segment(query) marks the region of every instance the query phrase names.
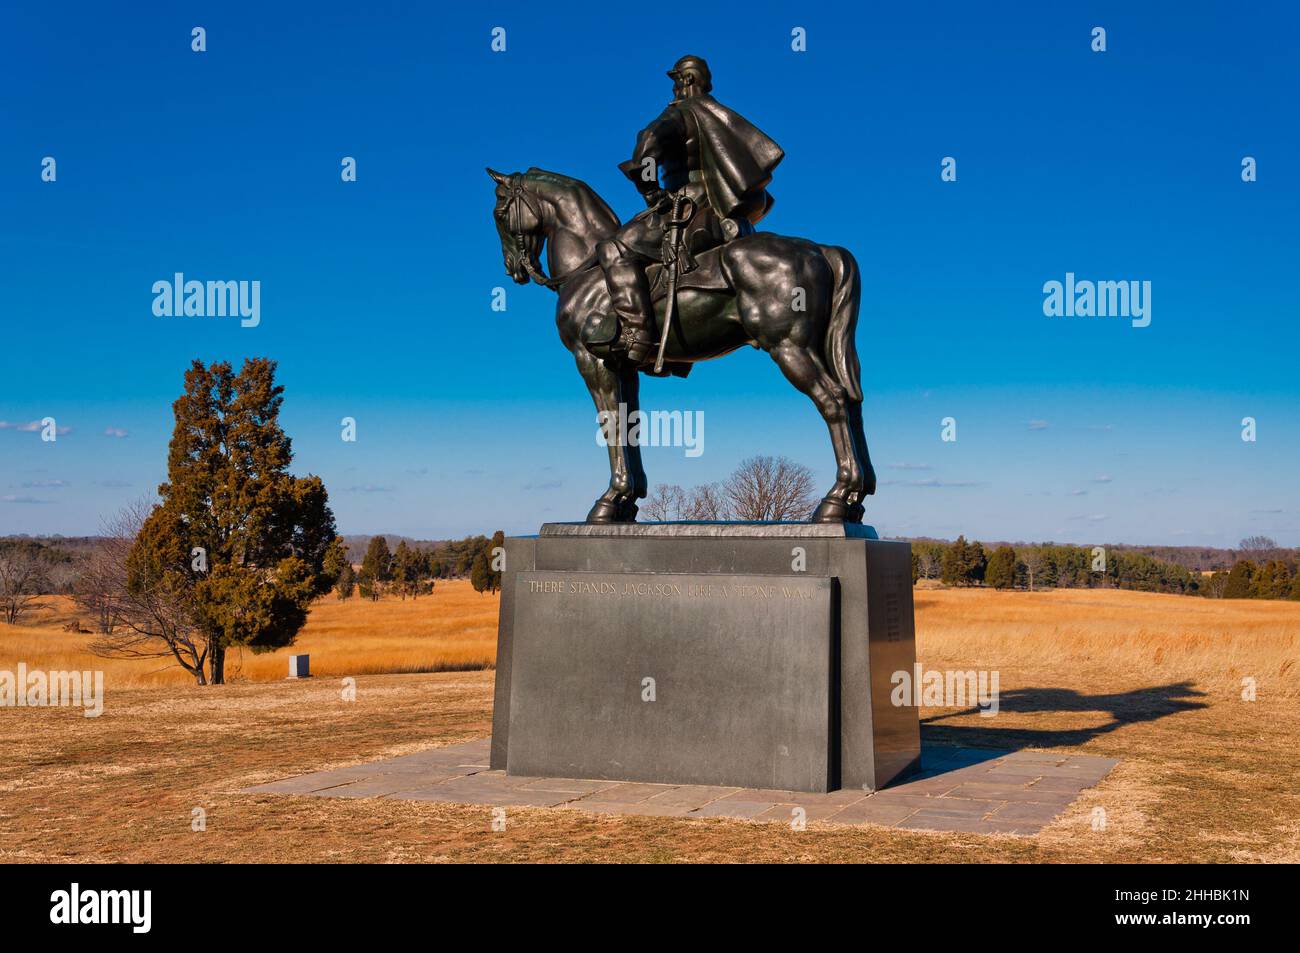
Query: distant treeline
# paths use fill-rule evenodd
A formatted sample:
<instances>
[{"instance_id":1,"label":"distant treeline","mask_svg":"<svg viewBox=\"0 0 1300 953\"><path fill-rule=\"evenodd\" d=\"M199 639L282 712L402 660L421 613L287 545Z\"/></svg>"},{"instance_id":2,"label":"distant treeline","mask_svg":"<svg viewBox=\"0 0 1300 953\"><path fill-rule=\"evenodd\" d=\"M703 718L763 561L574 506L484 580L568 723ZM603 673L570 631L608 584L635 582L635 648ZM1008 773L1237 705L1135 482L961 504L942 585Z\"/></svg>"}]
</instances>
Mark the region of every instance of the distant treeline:
<instances>
[{"instance_id":1,"label":"distant treeline","mask_svg":"<svg viewBox=\"0 0 1300 953\"><path fill-rule=\"evenodd\" d=\"M1280 549L1268 539L1245 540L1230 568L1208 573L1194 571L1181 564L1156 558L1136 548L1095 547L1049 544L999 544L992 548L960 536L956 541L913 540L912 580L935 579L952 586L986 586L999 589L1088 588L1113 588L1225 598L1300 599L1300 551ZM1245 554L1266 553L1269 558L1258 562Z\"/></svg>"},{"instance_id":2,"label":"distant treeline","mask_svg":"<svg viewBox=\"0 0 1300 953\"><path fill-rule=\"evenodd\" d=\"M327 551L323 571L340 600L358 593L364 598L377 599L386 594L415 597L432 592L436 581L467 577L478 592L490 593L500 589L501 573L498 549L504 545L504 533L498 530L491 538L479 534L459 540L417 541L398 536L338 537ZM104 537L52 537L0 536L0 622L14 624L46 605L39 597L53 594L83 596L89 568L94 566L99 552L114 541ZM389 549L388 538L396 540L395 548Z\"/></svg>"},{"instance_id":3,"label":"distant treeline","mask_svg":"<svg viewBox=\"0 0 1300 953\"><path fill-rule=\"evenodd\" d=\"M468 577L478 592L496 592L500 587L504 532L498 531L490 538L480 535L457 540L424 543L397 536L396 549L390 549L387 536L378 535L367 538L358 572L353 567L356 537L340 538L338 549L325 569L335 580L334 589L340 599L350 599L355 587L363 598L375 600L388 593L414 598L432 591L437 580Z\"/></svg>"}]
</instances>

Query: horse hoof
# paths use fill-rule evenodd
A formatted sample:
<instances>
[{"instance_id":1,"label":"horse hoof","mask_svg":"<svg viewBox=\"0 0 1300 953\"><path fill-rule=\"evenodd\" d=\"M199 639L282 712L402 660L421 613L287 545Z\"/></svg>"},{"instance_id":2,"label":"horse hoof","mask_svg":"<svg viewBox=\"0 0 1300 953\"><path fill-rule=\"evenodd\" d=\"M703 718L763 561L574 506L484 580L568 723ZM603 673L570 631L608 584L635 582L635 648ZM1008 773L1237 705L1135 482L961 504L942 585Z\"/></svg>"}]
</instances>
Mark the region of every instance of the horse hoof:
<instances>
[{"instance_id":1,"label":"horse hoof","mask_svg":"<svg viewBox=\"0 0 1300 953\"><path fill-rule=\"evenodd\" d=\"M618 506L614 502L601 499L597 501L591 509L586 519L588 524L606 524L620 521Z\"/></svg>"},{"instance_id":2,"label":"horse hoof","mask_svg":"<svg viewBox=\"0 0 1300 953\"><path fill-rule=\"evenodd\" d=\"M841 523L853 520L849 519L851 512L850 507L841 501L825 497L821 502L813 514L811 521L817 523Z\"/></svg>"},{"instance_id":3,"label":"horse hoof","mask_svg":"<svg viewBox=\"0 0 1300 953\"><path fill-rule=\"evenodd\" d=\"M610 501L601 499L597 501L587 516L586 522L599 524L620 523L635 523L638 507L634 500Z\"/></svg>"},{"instance_id":4,"label":"horse hoof","mask_svg":"<svg viewBox=\"0 0 1300 953\"><path fill-rule=\"evenodd\" d=\"M865 515L865 507L860 503L856 503L850 507L845 521L853 523L861 523Z\"/></svg>"}]
</instances>

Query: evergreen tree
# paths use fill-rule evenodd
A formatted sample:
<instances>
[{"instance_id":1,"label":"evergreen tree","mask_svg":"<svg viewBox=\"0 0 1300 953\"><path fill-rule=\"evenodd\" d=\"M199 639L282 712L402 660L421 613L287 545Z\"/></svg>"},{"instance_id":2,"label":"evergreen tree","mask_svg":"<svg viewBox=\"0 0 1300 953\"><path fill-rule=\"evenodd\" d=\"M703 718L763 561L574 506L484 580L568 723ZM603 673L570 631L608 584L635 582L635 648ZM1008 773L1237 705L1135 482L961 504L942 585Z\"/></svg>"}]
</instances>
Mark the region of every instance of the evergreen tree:
<instances>
[{"instance_id":1,"label":"evergreen tree","mask_svg":"<svg viewBox=\"0 0 1300 953\"><path fill-rule=\"evenodd\" d=\"M988 560L984 549L981 543L977 541L967 546L966 557L963 575L967 585L977 585L983 581Z\"/></svg>"},{"instance_id":2,"label":"evergreen tree","mask_svg":"<svg viewBox=\"0 0 1300 953\"><path fill-rule=\"evenodd\" d=\"M1260 568L1252 583L1253 594L1255 598L1266 599L1282 599L1286 598L1292 584L1291 571L1285 562L1278 560L1271 560Z\"/></svg>"},{"instance_id":3,"label":"evergreen tree","mask_svg":"<svg viewBox=\"0 0 1300 953\"><path fill-rule=\"evenodd\" d=\"M169 447L168 480L158 488L161 499L145 520L127 557L128 584L138 590L168 591L175 596L204 645L210 683L223 684L225 655L231 646L246 646L258 653L290 645L306 619L310 600L328 591L333 581L324 568L325 555L337 535L325 488L318 477L295 478L287 471L292 458L291 441L278 424L283 388L274 383L275 361L258 358L246 360L238 375L225 361L206 367L197 360L186 373L183 394L174 404L175 426Z\"/></svg>"},{"instance_id":4,"label":"evergreen tree","mask_svg":"<svg viewBox=\"0 0 1300 953\"><path fill-rule=\"evenodd\" d=\"M335 537L327 548L323 562L323 572L332 585L336 585L343 572L345 567L350 568L346 545L342 537Z\"/></svg>"},{"instance_id":5,"label":"evergreen tree","mask_svg":"<svg viewBox=\"0 0 1300 953\"><path fill-rule=\"evenodd\" d=\"M985 573L985 582L992 587L999 589L1005 589L1014 588L1018 563L1015 551L1012 547L1004 545L997 548L989 559Z\"/></svg>"},{"instance_id":6,"label":"evergreen tree","mask_svg":"<svg viewBox=\"0 0 1300 953\"><path fill-rule=\"evenodd\" d=\"M339 600L347 600L353 595L356 583L356 575L351 563L345 563L336 580L334 588Z\"/></svg>"},{"instance_id":7,"label":"evergreen tree","mask_svg":"<svg viewBox=\"0 0 1300 953\"><path fill-rule=\"evenodd\" d=\"M392 581L392 559L386 539L382 534L371 538L363 560L359 580L362 591L362 595L377 601L383 593L386 584Z\"/></svg>"},{"instance_id":8,"label":"evergreen tree","mask_svg":"<svg viewBox=\"0 0 1300 953\"><path fill-rule=\"evenodd\" d=\"M1240 560L1233 565L1229 573L1227 583L1224 589L1224 598L1249 598L1253 595L1252 588L1256 567L1251 560Z\"/></svg>"},{"instance_id":9,"label":"evergreen tree","mask_svg":"<svg viewBox=\"0 0 1300 953\"><path fill-rule=\"evenodd\" d=\"M487 557L486 550L480 550L471 563L470 576L471 583L476 592L483 593L489 591L492 574Z\"/></svg>"},{"instance_id":10,"label":"evergreen tree","mask_svg":"<svg viewBox=\"0 0 1300 953\"><path fill-rule=\"evenodd\" d=\"M497 592L501 587L504 564L504 531L498 530L493 535L487 547L486 557L488 562L490 575L488 592Z\"/></svg>"},{"instance_id":11,"label":"evergreen tree","mask_svg":"<svg viewBox=\"0 0 1300 953\"><path fill-rule=\"evenodd\" d=\"M963 534L959 535L958 539L948 546L943 556L941 578L943 583L950 586L965 584L966 570L968 562L968 546Z\"/></svg>"},{"instance_id":12,"label":"evergreen tree","mask_svg":"<svg viewBox=\"0 0 1300 953\"><path fill-rule=\"evenodd\" d=\"M414 594L415 587L418 581L418 568L416 564L418 553L406 544L406 540L400 540L392 558L392 575L395 589L403 600L409 594Z\"/></svg>"}]
</instances>

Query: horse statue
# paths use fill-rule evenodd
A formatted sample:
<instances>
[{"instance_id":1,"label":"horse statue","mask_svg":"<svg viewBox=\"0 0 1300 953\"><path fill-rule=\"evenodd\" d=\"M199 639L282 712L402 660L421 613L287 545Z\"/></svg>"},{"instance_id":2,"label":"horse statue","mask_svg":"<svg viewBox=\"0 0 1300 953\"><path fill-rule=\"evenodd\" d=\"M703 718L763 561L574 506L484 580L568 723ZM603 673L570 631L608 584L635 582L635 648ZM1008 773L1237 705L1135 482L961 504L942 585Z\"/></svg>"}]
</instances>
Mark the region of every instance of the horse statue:
<instances>
[{"instance_id":1,"label":"horse statue","mask_svg":"<svg viewBox=\"0 0 1300 953\"><path fill-rule=\"evenodd\" d=\"M846 249L764 232L753 232L701 253L693 270L673 282L658 263L648 270L657 321L662 329L671 285L675 285L675 310L662 347L666 372L684 377L694 363L720 357L747 345L767 351L792 385L811 398L827 424L837 465L835 483L810 516L814 523L861 523L864 513L863 498L875 492L876 483L862 423L860 370L855 341L861 282L856 261ZM624 360L611 346L618 336L618 322L596 253L597 245L620 229L620 220L595 191L578 179L534 168L508 175L487 169L496 184L494 213L507 273L518 285L534 281L558 293L556 323L563 344L572 353L603 422L639 410L639 373L650 370ZM608 440L610 484L589 511L587 523L632 523L648 488L639 446Z\"/></svg>"}]
</instances>

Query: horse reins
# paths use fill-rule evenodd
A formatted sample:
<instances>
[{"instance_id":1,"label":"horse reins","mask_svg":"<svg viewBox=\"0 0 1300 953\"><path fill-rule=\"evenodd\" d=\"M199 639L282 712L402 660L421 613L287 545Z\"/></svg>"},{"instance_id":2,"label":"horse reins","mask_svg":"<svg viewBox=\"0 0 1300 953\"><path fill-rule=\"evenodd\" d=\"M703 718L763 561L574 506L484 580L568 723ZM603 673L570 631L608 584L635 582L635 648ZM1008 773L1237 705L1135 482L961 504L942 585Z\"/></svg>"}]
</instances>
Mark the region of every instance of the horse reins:
<instances>
[{"instance_id":1,"label":"horse reins","mask_svg":"<svg viewBox=\"0 0 1300 953\"><path fill-rule=\"evenodd\" d=\"M523 226L522 213L519 206L521 202L534 214L540 224L544 220L541 211L533 202L532 196L522 185L522 174L510 176L506 208L508 233L517 241L524 269L533 281L551 290L557 290L568 276L556 278L548 277L533 263L532 255L528 253Z\"/></svg>"}]
</instances>

